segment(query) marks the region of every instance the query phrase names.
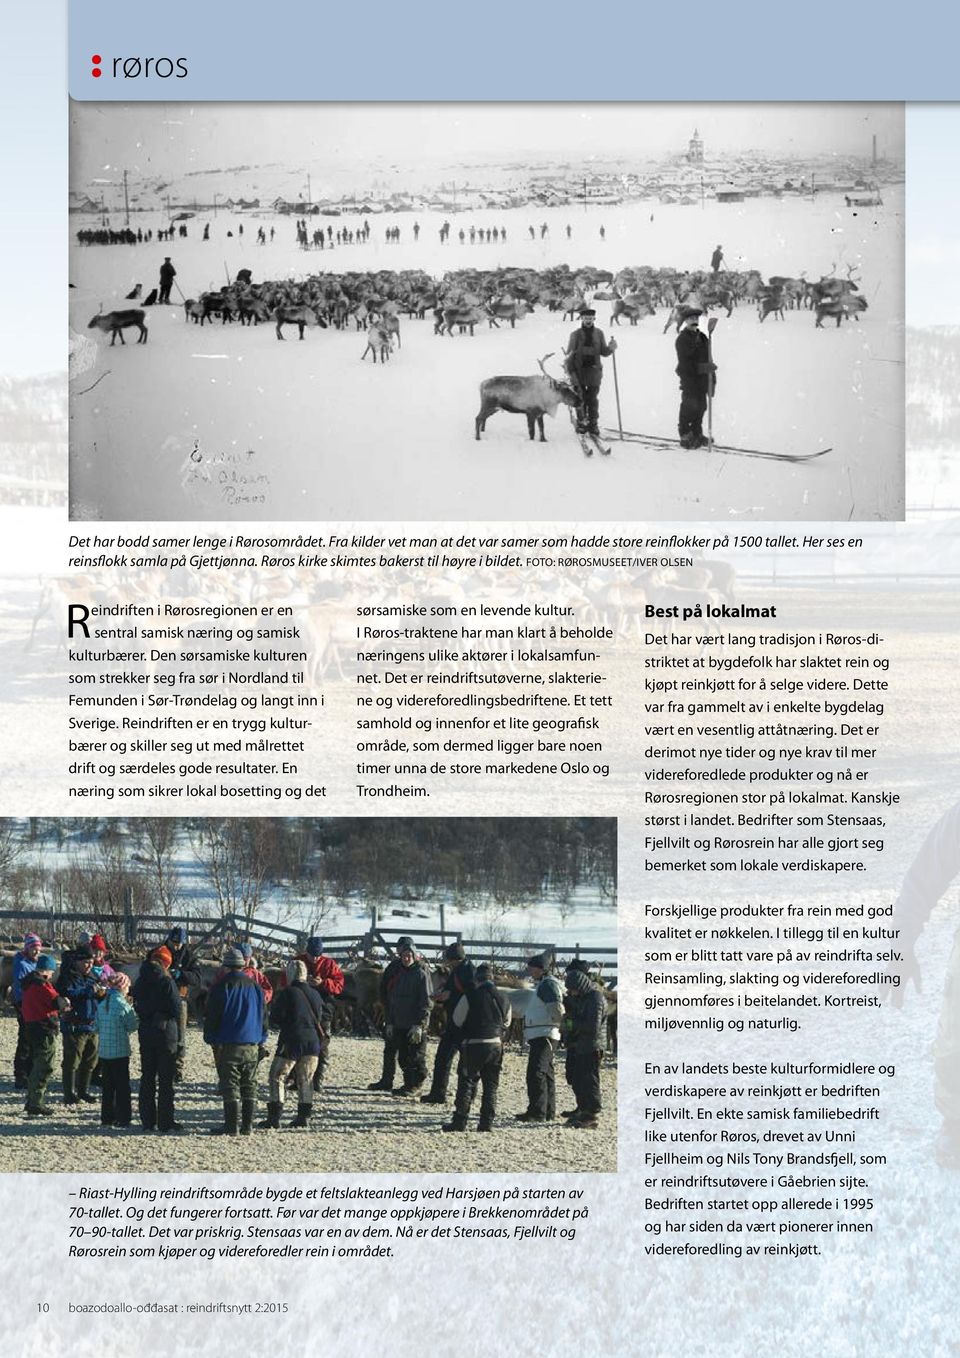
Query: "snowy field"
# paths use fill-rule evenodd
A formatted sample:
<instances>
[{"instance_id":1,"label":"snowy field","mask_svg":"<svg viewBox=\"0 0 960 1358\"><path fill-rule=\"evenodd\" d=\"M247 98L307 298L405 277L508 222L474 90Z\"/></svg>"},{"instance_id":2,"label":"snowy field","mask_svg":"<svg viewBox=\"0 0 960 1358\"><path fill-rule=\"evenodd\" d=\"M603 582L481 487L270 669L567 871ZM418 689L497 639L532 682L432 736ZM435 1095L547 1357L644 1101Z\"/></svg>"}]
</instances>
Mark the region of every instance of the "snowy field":
<instances>
[{"instance_id":1,"label":"snowy field","mask_svg":"<svg viewBox=\"0 0 960 1358\"><path fill-rule=\"evenodd\" d=\"M887 189L883 208L851 210L835 195L688 206L642 203L606 208L531 208L453 215L450 244L438 244L439 215L418 214L422 235L413 242L413 215L372 216L370 242L305 253L296 246L294 219L255 213L233 214L210 219L211 240L202 242L203 214L189 222L189 239L132 246L71 247L71 513L76 519L558 520L866 520L903 516L903 190ZM148 309L149 344L116 346L86 326L97 311L135 305L122 299L139 282L147 295L168 252L184 297L196 297L250 267L255 282L327 272L421 269L437 279L453 269L557 266L705 268L718 241L730 268L813 278L854 267L869 308L861 321L818 330L806 309L760 325L752 305L721 318L713 340L719 375L713 425L717 441L792 453L834 450L807 465L615 444L610 459L584 458L563 408L547 428L548 444L530 444L520 417L497 414L479 445L473 439L479 382L498 373L537 373L537 359L553 351L553 372L573 325L540 307L512 330L478 328L475 337L434 337L432 320L402 322L402 348L384 368L360 361L366 337L353 331L309 329L302 344L292 328L281 345L271 325L187 325L181 305ZM617 371L624 429L674 436L678 400L673 333L662 334L666 314L610 329L608 302L597 302L599 326L618 337ZM507 226L508 245L460 245L458 230ZM606 361L601 422L617 427L612 364ZM273 244L255 244L259 225L277 228ZM159 217L137 213L133 229L161 226ZM549 238L530 240L528 226L549 223ZM313 224L356 227L360 221L320 217ZM383 231L399 225L401 244L387 246ZM70 231L99 224L73 213Z\"/></svg>"}]
</instances>

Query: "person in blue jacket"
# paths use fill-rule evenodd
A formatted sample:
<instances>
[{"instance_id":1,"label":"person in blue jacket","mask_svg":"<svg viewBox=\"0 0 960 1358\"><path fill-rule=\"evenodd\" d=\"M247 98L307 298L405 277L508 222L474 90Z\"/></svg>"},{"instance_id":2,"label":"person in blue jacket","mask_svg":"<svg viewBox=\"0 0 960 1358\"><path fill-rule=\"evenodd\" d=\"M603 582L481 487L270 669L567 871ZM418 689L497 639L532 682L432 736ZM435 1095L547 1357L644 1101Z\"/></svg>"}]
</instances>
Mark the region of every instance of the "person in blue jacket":
<instances>
[{"instance_id":1,"label":"person in blue jacket","mask_svg":"<svg viewBox=\"0 0 960 1358\"><path fill-rule=\"evenodd\" d=\"M257 1074L260 1047L267 1039L266 1009L263 991L253 976L243 970L246 960L240 948L225 949L221 960L224 973L209 991L204 1018L204 1041L213 1047L224 1108L224 1124L212 1130L214 1134L251 1135L256 1108Z\"/></svg>"}]
</instances>

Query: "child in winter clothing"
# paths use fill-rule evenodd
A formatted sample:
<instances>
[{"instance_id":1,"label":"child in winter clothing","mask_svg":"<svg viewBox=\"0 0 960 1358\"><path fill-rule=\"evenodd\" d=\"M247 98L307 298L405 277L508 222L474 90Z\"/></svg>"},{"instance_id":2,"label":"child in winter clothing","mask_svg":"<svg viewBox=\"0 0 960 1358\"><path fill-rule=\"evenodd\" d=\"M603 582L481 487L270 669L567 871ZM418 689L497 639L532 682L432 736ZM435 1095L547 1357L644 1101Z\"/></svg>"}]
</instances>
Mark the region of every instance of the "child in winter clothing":
<instances>
[{"instance_id":1,"label":"child in winter clothing","mask_svg":"<svg viewBox=\"0 0 960 1358\"><path fill-rule=\"evenodd\" d=\"M96 1020L102 1076L101 1105L101 1124L105 1126L128 1127L133 1119L129 1070L130 1046L130 1034L138 1029L138 1018L127 997L129 978L123 972L113 972L106 995L97 1007Z\"/></svg>"},{"instance_id":2,"label":"child in winter clothing","mask_svg":"<svg viewBox=\"0 0 960 1358\"><path fill-rule=\"evenodd\" d=\"M22 1013L29 1053L29 1072L25 1110L28 1117L50 1116L54 1111L44 1103L47 1085L53 1071L60 1011L69 1007L68 1002L58 994L51 980L58 964L51 955L39 955L34 970L24 976L22 986Z\"/></svg>"}]
</instances>

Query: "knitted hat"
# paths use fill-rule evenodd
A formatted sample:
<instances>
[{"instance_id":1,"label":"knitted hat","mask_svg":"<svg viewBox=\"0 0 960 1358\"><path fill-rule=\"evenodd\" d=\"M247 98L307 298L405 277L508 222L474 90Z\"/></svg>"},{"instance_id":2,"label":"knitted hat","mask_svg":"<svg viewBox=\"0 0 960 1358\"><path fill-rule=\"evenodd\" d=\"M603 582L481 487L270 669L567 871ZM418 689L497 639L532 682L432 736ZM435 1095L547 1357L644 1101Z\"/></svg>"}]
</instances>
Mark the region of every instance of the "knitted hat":
<instances>
[{"instance_id":1,"label":"knitted hat","mask_svg":"<svg viewBox=\"0 0 960 1358\"><path fill-rule=\"evenodd\" d=\"M105 939L101 934L97 933L90 939L90 947L94 952L99 951L106 953L109 949Z\"/></svg>"},{"instance_id":2,"label":"knitted hat","mask_svg":"<svg viewBox=\"0 0 960 1358\"><path fill-rule=\"evenodd\" d=\"M491 964L487 963L482 963L476 969L475 977L477 984L482 984L493 980L493 968Z\"/></svg>"},{"instance_id":3,"label":"knitted hat","mask_svg":"<svg viewBox=\"0 0 960 1358\"><path fill-rule=\"evenodd\" d=\"M169 930L166 941L174 943L177 947L183 945L186 941L186 930L181 926L175 926Z\"/></svg>"},{"instance_id":4,"label":"knitted hat","mask_svg":"<svg viewBox=\"0 0 960 1358\"><path fill-rule=\"evenodd\" d=\"M57 962L55 958L48 954L41 954L38 958L36 964L36 971L48 971L52 973L57 970Z\"/></svg>"},{"instance_id":5,"label":"knitted hat","mask_svg":"<svg viewBox=\"0 0 960 1358\"><path fill-rule=\"evenodd\" d=\"M89 932L85 931L81 931L78 936L78 946L85 946L90 944L91 940L91 936Z\"/></svg>"},{"instance_id":6,"label":"knitted hat","mask_svg":"<svg viewBox=\"0 0 960 1358\"><path fill-rule=\"evenodd\" d=\"M242 969L246 960L241 950L235 947L231 947L224 950L221 960L223 966L229 968Z\"/></svg>"},{"instance_id":7,"label":"knitted hat","mask_svg":"<svg viewBox=\"0 0 960 1358\"><path fill-rule=\"evenodd\" d=\"M576 992L582 992L589 988L591 984L589 975L585 972L579 969L569 969L565 975L565 981L567 989Z\"/></svg>"},{"instance_id":8,"label":"knitted hat","mask_svg":"<svg viewBox=\"0 0 960 1358\"><path fill-rule=\"evenodd\" d=\"M306 951L309 956L315 958L321 956L324 950L324 940L317 936L312 936L307 940Z\"/></svg>"},{"instance_id":9,"label":"knitted hat","mask_svg":"<svg viewBox=\"0 0 960 1358\"><path fill-rule=\"evenodd\" d=\"M40 946L42 943L40 936L35 933L28 933L24 935L23 948L27 949L33 946Z\"/></svg>"},{"instance_id":10,"label":"knitted hat","mask_svg":"<svg viewBox=\"0 0 960 1358\"><path fill-rule=\"evenodd\" d=\"M443 955L445 960L452 961L462 961L465 956L465 951L462 944L458 941L450 944L445 949Z\"/></svg>"},{"instance_id":11,"label":"knitted hat","mask_svg":"<svg viewBox=\"0 0 960 1358\"><path fill-rule=\"evenodd\" d=\"M397 941L396 948L398 953L406 951L415 952L414 942L410 936L400 936Z\"/></svg>"},{"instance_id":12,"label":"knitted hat","mask_svg":"<svg viewBox=\"0 0 960 1358\"><path fill-rule=\"evenodd\" d=\"M305 982L307 978L307 972L306 965L298 959L292 959L287 963L286 970L286 978L288 983L292 984L296 982Z\"/></svg>"},{"instance_id":13,"label":"knitted hat","mask_svg":"<svg viewBox=\"0 0 960 1358\"><path fill-rule=\"evenodd\" d=\"M125 972L115 972L109 977L108 984L111 988L119 990L122 994L126 995L130 985L130 978Z\"/></svg>"},{"instance_id":14,"label":"knitted hat","mask_svg":"<svg viewBox=\"0 0 960 1358\"><path fill-rule=\"evenodd\" d=\"M74 950L74 961L81 961L88 960L93 961L93 950L87 945L83 945Z\"/></svg>"},{"instance_id":15,"label":"knitted hat","mask_svg":"<svg viewBox=\"0 0 960 1358\"><path fill-rule=\"evenodd\" d=\"M548 970L548 960L545 954L539 954L529 958L526 963L527 968L535 967L545 971Z\"/></svg>"},{"instance_id":16,"label":"knitted hat","mask_svg":"<svg viewBox=\"0 0 960 1358\"><path fill-rule=\"evenodd\" d=\"M581 309L580 314L581 318L586 317L596 317L596 309L588 307Z\"/></svg>"},{"instance_id":17,"label":"knitted hat","mask_svg":"<svg viewBox=\"0 0 960 1358\"><path fill-rule=\"evenodd\" d=\"M249 960L252 956L253 952L253 946L248 942L244 942L239 945L239 950L242 954L245 960Z\"/></svg>"},{"instance_id":18,"label":"knitted hat","mask_svg":"<svg viewBox=\"0 0 960 1358\"><path fill-rule=\"evenodd\" d=\"M160 946L151 953L151 958L162 966L167 969L172 965L172 955L169 949L164 946Z\"/></svg>"}]
</instances>

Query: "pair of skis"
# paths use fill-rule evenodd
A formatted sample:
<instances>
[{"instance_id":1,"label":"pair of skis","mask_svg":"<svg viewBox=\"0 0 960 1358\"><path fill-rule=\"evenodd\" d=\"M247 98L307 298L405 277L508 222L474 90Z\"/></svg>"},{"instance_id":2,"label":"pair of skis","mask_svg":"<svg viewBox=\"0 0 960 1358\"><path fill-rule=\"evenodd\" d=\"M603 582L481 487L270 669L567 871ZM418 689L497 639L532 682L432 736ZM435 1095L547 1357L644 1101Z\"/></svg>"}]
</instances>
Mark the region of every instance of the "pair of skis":
<instances>
[{"instance_id":1,"label":"pair of skis","mask_svg":"<svg viewBox=\"0 0 960 1358\"><path fill-rule=\"evenodd\" d=\"M595 451L605 456L609 456L612 450L610 446L605 446L599 436L588 431L575 430L577 437L585 457L591 457Z\"/></svg>"},{"instance_id":2,"label":"pair of skis","mask_svg":"<svg viewBox=\"0 0 960 1358\"><path fill-rule=\"evenodd\" d=\"M784 453L724 444L714 442L709 446L713 452L731 455L754 457L797 463L806 462L820 457L833 450L830 446L810 453ZM679 439L662 436L607 429L606 433L609 437L655 449L673 450L684 447ZM691 451L707 451L709 445L703 444L700 449ZM609 448L601 451L610 452Z\"/></svg>"}]
</instances>

